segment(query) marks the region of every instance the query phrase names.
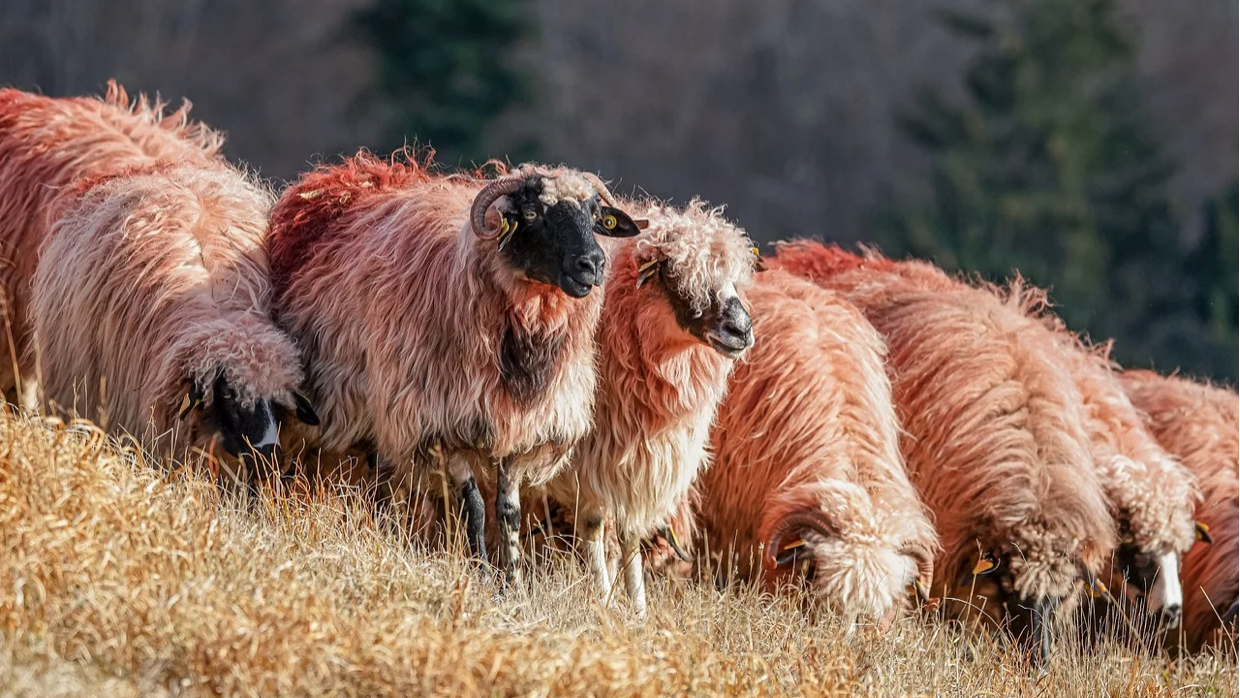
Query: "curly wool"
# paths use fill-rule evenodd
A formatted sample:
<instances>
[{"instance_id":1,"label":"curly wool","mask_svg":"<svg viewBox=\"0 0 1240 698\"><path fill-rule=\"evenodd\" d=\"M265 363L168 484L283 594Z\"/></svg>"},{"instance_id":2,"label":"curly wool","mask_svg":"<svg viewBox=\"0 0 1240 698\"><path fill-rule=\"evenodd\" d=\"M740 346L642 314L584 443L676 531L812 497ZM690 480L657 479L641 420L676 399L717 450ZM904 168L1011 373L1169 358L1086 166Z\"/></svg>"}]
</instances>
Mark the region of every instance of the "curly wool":
<instances>
[{"instance_id":1,"label":"curly wool","mask_svg":"<svg viewBox=\"0 0 1240 698\"><path fill-rule=\"evenodd\" d=\"M1150 371L1125 371L1120 376L1123 387L1131 401L1141 412L1146 426L1163 448L1176 455L1198 480L1203 496L1195 511L1196 519L1209 526L1214 544L1194 546L1184 558L1181 574L1185 593L1183 613L1184 642L1189 649L1195 651L1214 639L1220 616L1240 597L1240 402L1235 391L1179 377L1164 377Z\"/></svg>"},{"instance_id":2,"label":"curly wool","mask_svg":"<svg viewBox=\"0 0 1240 698\"><path fill-rule=\"evenodd\" d=\"M189 120L189 102L167 115L163 104L140 95L135 101L114 82L109 82L105 98L50 98L13 89L0 89L0 212L0 250L0 287L4 291L14 344L11 355L19 361L18 372L27 377L36 374L29 338L30 286L38 259L38 253L50 229L53 204L65 189L84 179L103 177L129 168L149 166L161 160L209 165L217 162L223 137ZM8 351L0 363L0 389L11 391L17 383Z\"/></svg>"},{"instance_id":3,"label":"curly wool","mask_svg":"<svg viewBox=\"0 0 1240 698\"><path fill-rule=\"evenodd\" d=\"M923 262L895 262L871 252L861 256L806 240L782 246L768 265L797 273L841 294L857 305L887 340L894 398L904 431L900 441L911 479L933 513L944 551L935 559L935 594L964 599L971 593L999 593L984 583L975 588L968 574L981 548L1008 557L1014 591L1025 599L1068 598L1076 595L1079 566L1097 574L1115 544L1112 522L1089 453L1079 392L1054 358L1055 348L1041 325L985 290L974 288Z\"/></svg>"},{"instance_id":4,"label":"curly wool","mask_svg":"<svg viewBox=\"0 0 1240 698\"><path fill-rule=\"evenodd\" d=\"M654 201L625 203L625 207L634 217L650 219L652 224L645 234L635 239L632 257L637 269L654 260L663 260L670 271L666 276L676 293L696 311L704 311L718 292L731 282L737 291L743 292L751 285L755 254L752 241L745 233L722 215L723 207L711 208L696 197L683 209Z\"/></svg>"},{"instance_id":5,"label":"curly wool","mask_svg":"<svg viewBox=\"0 0 1240 698\"><path fill-rule=\"evenodd\" d=\"M937 548L937 539L925 509L909 481L898 448L899 428L884 367L884 342L864 317L841 297L784 272L775 270L759 273L749 295L753 309L755 345L735 370L711 437L716 461L700 477L699 523L712 554L730 554L742 578L763 579L770 588L784 581L784 574L763 565L761 547L788 517L807 511L823 516L839 533L828 539L811 535L805 540L817 561L811 591L821 601L852 617L877 621L903 601L908 586L918 575L917 561L903 553L911 547L930 557Z\"/></svg>"},{"instance_id":6,"label":"curly wool","mask_svg":"<svg viewBox=\"0 0 1240 698\"><path fill-rule=\"evenodd\" d=\"M722 219L719 209L708 210L696 199L684 211L647 201L623 204L629 214L650 220L644 235L619 242L613 247L604 310L597 337L599 379L593 431L577 446L571 465L549 487L554 498L565 506L600 507L611 514L620 532L627 536L644 537L666 522L708 460L706 444L716 409L725 392L733 363L680 327L666 293L693 293L692 302L707 305L720 293L750 288L753 274L752 244L744 231ZM664 274L638 288L639 270L651 259L665 260Z\"/></svg>"},{"instance_id":7,"label":"curly wool","mask_svg":"<svg viewBox=\"0 0 1240 698\"><path fill-rule=\"evenodd\" d=\"M270 320L270 292L265 248L266 220L273 196L246 176L222 164L213 166L159 165L98 180L65 193L61 215L49 234L34 281L32 312L36 349L47 400L92 416L112 430L183 446L197 441L196 426L178 419L179 404L191 378L208 385L221 371L247 403L264 396L290 407L302 377L298 352Z\"/></svg>"}]
</instances>

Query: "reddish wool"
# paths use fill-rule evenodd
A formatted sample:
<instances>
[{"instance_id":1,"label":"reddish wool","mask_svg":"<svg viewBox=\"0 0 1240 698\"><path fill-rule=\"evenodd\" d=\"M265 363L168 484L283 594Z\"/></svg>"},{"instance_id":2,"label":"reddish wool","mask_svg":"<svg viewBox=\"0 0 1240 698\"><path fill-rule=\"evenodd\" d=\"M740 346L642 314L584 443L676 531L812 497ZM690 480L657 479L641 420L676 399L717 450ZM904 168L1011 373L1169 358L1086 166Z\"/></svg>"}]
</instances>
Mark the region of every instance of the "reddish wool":
<instances>
[{"instance_id":1,"label":"reddish wool","mask_svg":"<svg viewBox=\"0 0 1240 698\"><path fill-rule=\"evenodd\" d=\"M986 290L973 288L922 262L893 262L873 254L862 257L816 243L801 242L783 246L769 264L802 275L856 303L887 340L894 398L903 428L901 446L914 484L933 513L943 549L935 561L934 593L964 599L971 593L994 598L1002 595L997 580L1009 575L1013 591L1025 599L1075 600L1080 569L1098 573L1115 545L1113 526L1099 480L1091 462L1080 393L1055 357L1056 346L1040 323ZM1010 568L1001 574L973 578L970 573L981 548L1005 558Z\"/></svg>"},{"instance_id":2,"label":"reddish wool","mask_svg":"<svg viewBox=\"0 0 1240 698\"><path fill-rule=\"evenodd\" d=\"M438 469L429 452L441 442L448 454L463 456L478 476L488 475L487 465L503 457L513 480L542 484L558 471L570 449L589 428L595 384L593 333L599 319L603 294L597 289L584 299L573 299L554 287L528 280L505 261L493 241L476 237L467 219L473 198L488 182L468 177L433 175L424 167L377 160L363 152L339 165L319 167L290 186L275 204L270 241L277 319L299 343L307 364L307 384L324 427L307 434L314 446L339 451L364 443L395 469L398 481L425 491L439 492L438 484L420 480ZM546 378L541 390L526 400L513 395L500 377L502 339L511 331L560 348L539 365ZM572 170L545 170L550 176L571 177Z\"/></svg>"},{"instance_id":3,"label":"reddish wool","mask_svg":"<svg viewBox=\"0 0 1240 698\"><path fill-rule=\"evenodd\" d=\"M815 597L851 619L875 622L888 616L908 598L908 586L920 577L927 584L931 577L930 562L938 545L929 517L906 475L898 447L899 429L884 365L884 347L881 337L856 309L839 296L780 270L759 273L750 294L756 344L735 369L712 436L715 463L700 476L699 523L711 554L728 554L742 578L761 578L771 588L786 580L786 574L763 560L774 555L761 549L784 522L807 513L827 521L834 530L802 533L816 569L810 588Z\"/></svg>"},{"instance_id":4,"label":"reddish wool","mask_svg":"<svg viewBox=\"0 0 1240 698\"><path fill-rule=\"evenodd\" d=\"M161 456L168 447L206 446L211 435L200 428L196 418L179 419L180 404L191 379L208 386L218 372L226 376L245 402L267 397L291 410L302 375L296 349L270 320L270 294L264 238L272 196L266 189L221 162L207 166L159 164L94 178L88 184L70 189L55 206L59 212L45 243L32 288L32 327L45 396L50 404L91 417L113 432L132 434Z\"/></svg>"},{"instance_id":5,"label":"reddish wool","mask_svg":"<svg viewBox=\"0 0 1240 698\"><path fill-rule=\"evenodd\" d=\"M30 379L35 372L29 338L29 290L41 248L50 228L54 201L66 189L82 179L102 177L130 167L146 166L162 160L207 164L217 161L222 138L205 127L188 120L189 102L167 115L162 102L152 102L142 95L132 101L123 89L110 81L105 98L50 98L13 89L0 89L0 192L0 287L4 295L6 316L14 347L5 339L0 360L0 386L12 401L16 387L15 371ZM32 407L33 390L24 402Z\"/></svg>"},{"instance_id":6,"label":"reddish wool","mask_svg":"<svg viewBox=\"0 0 1240 698\"><path fill-rule=\"evenodd\" d=\"M1235 391L1179 377L1165 377L1149 371L1126 371L1121 376L1123 386L1132 402L1142 412L1146 425L1162 447L1178 457L1198 480L1204 496L1196 509L1196 519L1209 526L1214 543L1195 545L1184 558L1181 574L1185 593L1182 625L1184 644L1193 651L1218 640L1219 620L1240 597L1240 456L1240 402ZM1172 633L1169 642L1179 643L1179 633Z\"/></svg>"}]
</instances>

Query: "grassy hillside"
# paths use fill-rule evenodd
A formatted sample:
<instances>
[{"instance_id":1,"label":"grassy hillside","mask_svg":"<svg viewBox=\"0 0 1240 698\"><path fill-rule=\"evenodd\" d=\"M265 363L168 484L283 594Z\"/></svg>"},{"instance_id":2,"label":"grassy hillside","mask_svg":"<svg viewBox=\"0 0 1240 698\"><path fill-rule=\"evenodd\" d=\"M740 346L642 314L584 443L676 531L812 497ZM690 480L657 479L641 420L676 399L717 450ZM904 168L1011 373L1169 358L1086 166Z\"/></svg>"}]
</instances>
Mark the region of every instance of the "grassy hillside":
<instances>
[{"instance_id":1,"label":"grassy hillside","mask_svg":"<svg viewBox=\"0 0 1240 698\"><path fill-rule=\"evenodd\" d=\"M637 625L622 607L606 611L593 602L582 570L572 559L534 574L528 585L502 594L458 553L429 552L385 533L348 499L321 497L313 501L266 500L257 511L221 498L212 485L183 474L161 477L87 425L52 427L0 414L0 696L297 695L393 696L520 695L554 696L759 695L1162 696L1237 695L1235 655L1171 662L1113 646L1088 656L1063 651L1041 678L991 641L965 641L946 624L918 619L905 620L881 637L864 630L850 636L828 618L803 612L797 599L765 597L748 589L721 593L705 585L656 583L651 591L651 619Z\"/></svg>"}]
</instances>

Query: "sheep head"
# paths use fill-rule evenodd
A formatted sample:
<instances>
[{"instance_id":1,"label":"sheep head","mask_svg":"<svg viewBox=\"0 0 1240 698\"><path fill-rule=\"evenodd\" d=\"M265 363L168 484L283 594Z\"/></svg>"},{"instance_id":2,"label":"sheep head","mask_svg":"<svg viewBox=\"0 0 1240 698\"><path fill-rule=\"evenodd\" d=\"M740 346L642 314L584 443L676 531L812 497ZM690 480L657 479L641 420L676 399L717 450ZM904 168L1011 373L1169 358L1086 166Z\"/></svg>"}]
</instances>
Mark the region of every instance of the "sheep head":
<instances>
[{"instance_id":1,"label":"sheep head","mask_svg":"<svg viewBox=\"0 0 1240 698\"><path fill-rule=\"evenodd\" d=\"M740 295L752 284L754 270L759 260L756 249L744 231L724 220L719 209L709 209L700 201L694 200L683 211L654 204L647 213L651 224L648 233L634 242L632 254L637 286L657 289L665 295L679 327L693 337L729 358L739 358L754 342L751 318Z\"/></svg>"},{"instance_id":2,"label":"sheep head","mask_svg":"<svg viewBox=\"0 0 1240 698\"><path fill-rule=\"evenodd\" d=\"M246 465L253 481L259 468L272 465L280 459L279 428L281 421L290 413L303 423L313 426L319 424L319 419L310 401L299 393L291 393L291 402L273 397L252 396L231 382L224 371L217 371L212 380L190 379L177 416L183 420L195 415L197 431L226 452Z\"/></svg>"},{"instance_id":3,"label":"sheep head","mask_svg":"<svg viewBox=\"0 0 1240 698\"><path fill-rule=\"evenodd\" d=\"M546 170L526 165L491 182L476 195L471 208L470 220L474 233L483 240L498 240L498 247L508 264L532 280L556 286L570 296L582 298L604 281L605 257L594 236L629 237L637 235L642 226L617 207L603 183L594 175L566 169Z\"/></svg>"}]
</instances>

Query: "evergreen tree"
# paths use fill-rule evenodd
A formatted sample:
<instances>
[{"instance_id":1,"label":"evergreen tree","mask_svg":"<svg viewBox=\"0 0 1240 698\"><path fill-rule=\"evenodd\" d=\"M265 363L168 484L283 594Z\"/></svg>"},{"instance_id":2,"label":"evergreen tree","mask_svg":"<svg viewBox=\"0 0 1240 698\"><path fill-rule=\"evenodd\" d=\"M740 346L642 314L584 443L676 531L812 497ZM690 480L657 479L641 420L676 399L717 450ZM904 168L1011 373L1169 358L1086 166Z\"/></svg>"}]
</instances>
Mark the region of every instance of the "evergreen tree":
<instances>
[{"instance_id":1,"label":"evergreen tree","mask_svg":"<svg viewBox=\"0 0 1240 698\"><path fill-rule=\"evenodd\" d=\"M378 90L393 115L392 143L398 148L406 139L436 148L439 161L450 164L485 161L485 137L488 127L500 114L524 101L528 88L512 58L515 48L529 34L530 26L525 17L529 9L523 0L375 0L354 17L356 25L379 59Z\"/></svg>"},{"instance_id":2,"label":"evergreen tree","mask_svg":"<svg viewBox=\"0 0 1240 698\"><path fill-rule=\"evenodd\" d=\"M924 90L911 111L898 117L906 134L933 157L928 197L907 202L884 215L880 238L891 251L933 258L947 268L979 272L990 279L1003 279L1017 270L1036 284L1050 287L1058 311L1074 329L1085 331L1096 340L1116 338L1116 356L1124 363L1233 378L1236 373L1235 353L1229 359L1198 350L1213 329L1194 304L1202 302L1185 276L1193 272L1167 188L1173 169L1162 154L1143 113L1135 74L1133 34L1118 16L1114 0L995 0L985 15L943 14L952 31L977 42L979 49L964 73L964 99L958 101ZM1235 346L1235 306L1230 313L1231 343ZM1223 264L1235 280L1234 253Z\"/></svg>"}]
</instances>

